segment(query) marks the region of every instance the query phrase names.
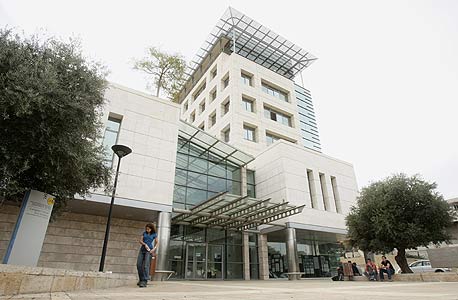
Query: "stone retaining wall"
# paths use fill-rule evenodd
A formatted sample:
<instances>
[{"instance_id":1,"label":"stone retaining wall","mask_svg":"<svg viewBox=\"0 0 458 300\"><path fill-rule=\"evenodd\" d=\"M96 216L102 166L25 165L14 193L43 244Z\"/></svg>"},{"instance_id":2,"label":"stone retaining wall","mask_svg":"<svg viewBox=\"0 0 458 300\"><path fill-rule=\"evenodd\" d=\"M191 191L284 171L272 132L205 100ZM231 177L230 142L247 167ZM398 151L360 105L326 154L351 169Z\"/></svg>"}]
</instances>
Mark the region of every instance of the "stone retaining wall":
<instances>
[{"instance_id":1,"label":"stone retaining wall","mask_svg":"<svg viewBox=\"0 0 458 300\"><path fill-rule=\"evenodd\" d=\"M0 264L0 296L23 294L28 294L70 291L94 289L101 289L117 287L129 285L135 285L136 279L135 275L123 274L111 274L95 272L90 272L74 271L59 269L32 267L17 266Z\"/></svg>"},{"instance_id":2,"label":"stone retaining wall","mask_svg":"<svg viewBox=\"0 0 458 300\"><path fill-rule=\"evenodd\" d=\"M63 213L57 220L49 224L38 263L39 267L59 268L68 270L91 271L98 271L106 224L106 217L83 214L69 213ZM132 274L136 273L136 260L139 247L138 240L144 230L145 222L141 221L113 218L111 224L110 237L108 245L105 270L115 273L125 273ZM3 204L0 208L0 259L4 257L19 211L19 207Z\"/></svg>"}]
</instances>

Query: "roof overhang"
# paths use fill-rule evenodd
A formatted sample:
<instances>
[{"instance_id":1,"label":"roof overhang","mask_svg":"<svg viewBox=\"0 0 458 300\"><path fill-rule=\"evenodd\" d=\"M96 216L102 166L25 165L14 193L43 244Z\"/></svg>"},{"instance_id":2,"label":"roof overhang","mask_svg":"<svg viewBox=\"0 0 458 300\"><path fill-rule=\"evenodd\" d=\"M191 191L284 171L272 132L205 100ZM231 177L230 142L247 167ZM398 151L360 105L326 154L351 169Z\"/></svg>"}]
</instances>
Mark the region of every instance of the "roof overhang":
<instances>
[{"instance_id":1,"label":"roof overhang","mask_svg":"<svg viewBox=\"0 0 458 300\"><path fill-rule=\"evenodd\" d=\"M261 199L251 198L247 196L240 196L229 194L225 192L217 195L203 202L189 210L180 209L174 208L173 210L176 214L172 220L172 224L180 224L189 225L197 227L211 227L229 230L250 230L255 229L261 225L270 223L302 212L303 206L293 206L284 201L278 202L269 198L265 199Z\"/></svg>"},{"instance_id":2,"label":"roof overhang","mask_svg":"<svg viewBox=\"0 0 458 300\"><path fill-rule=\"evenodd\" d=\"M185 78L186 83L183 87L178 101L181 102L190 91L194 85L206 71L214 60L221 52L236 53L268 69L289 79L293 79L297 74L314 62L317 58L307 51L298 46L240 12L233 8L229 7L219 21L197 53L187 69Z\"/></svg>"},{"instance_id":3,"label":"roof overhang","mask_svg":"<svg viewBox=\"0 0 458 300\"><path fill-rule=\"evenodd\" d=\"M183 138L189 142L191 142L212 153L218 156L223 160L227 160L234 164L238 166L244 166L250 162L254 160L254 157L222 141L207 133L206 132L195 127L190 124L180 120L179 125L179 136Z\"/></svg>"}]
</instances>

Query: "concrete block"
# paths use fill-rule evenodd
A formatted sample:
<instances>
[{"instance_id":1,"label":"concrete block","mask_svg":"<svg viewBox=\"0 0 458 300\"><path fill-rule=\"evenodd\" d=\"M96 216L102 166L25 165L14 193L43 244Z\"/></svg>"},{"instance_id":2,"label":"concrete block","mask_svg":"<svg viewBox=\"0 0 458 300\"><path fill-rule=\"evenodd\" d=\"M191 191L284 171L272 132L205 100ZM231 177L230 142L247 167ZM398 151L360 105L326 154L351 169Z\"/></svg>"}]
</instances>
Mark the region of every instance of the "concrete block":
<instances>
[{"instance_id":1,"label":"concrete block","mask_svg":"<svg viewBox=\"0 0 458 300\"><path fill-rule=\"evenodd\" d=\"M20 288L23 277L24 277L23 274L17 273L0 273L0 295L14 295L19 293Z\"/></svg>"},{"instance_id":2,"label":"concrete block","mask_svg":"<svg viewBox=\"0 0 458 300\"><path fill-rule=\"evenodd\" d=\"M77 277L71 276L54 276L54 280L53 280L51 288L51 292L53 292L74 291L76 287L76 285Z\"/></svg>"},{"instance_id":3,"label":"concrete block","mask_svg":"<svg viewBox=\"0 0 458 300\"><path fill-rule=\"evenodd\" d=\"M95 287L95 278L93 277L84 276L80 277L77 277L76 279L75 286L75 290L85 290L94 289Z\"/></svg>"},{"instance_id":4,"label":"concrete block","mask_svg":"<svg viewBox=\"0 0 458 300\"><path fill-rule=\"evenodd\" d=\"M23 275L23 280L21 281L21 285L19 291L20 294L41 293L50 292L51 290L52 285L54 276L40 275Z\"/></svg>"}]
</instances>

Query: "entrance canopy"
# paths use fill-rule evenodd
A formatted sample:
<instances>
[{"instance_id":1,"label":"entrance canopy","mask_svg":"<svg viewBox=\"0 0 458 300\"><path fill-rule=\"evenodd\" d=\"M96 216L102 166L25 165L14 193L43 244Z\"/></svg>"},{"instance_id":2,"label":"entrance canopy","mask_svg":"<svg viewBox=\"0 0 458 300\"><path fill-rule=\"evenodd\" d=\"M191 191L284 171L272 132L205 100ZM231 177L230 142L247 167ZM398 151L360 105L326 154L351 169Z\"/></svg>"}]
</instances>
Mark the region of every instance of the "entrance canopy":
<instances>
[{"instance_id":1,"label":"entrance canopy","mask_svg":"<svg viewBox=\"0 0 458 300\"><path fill-rule=\"evenodd\" d=\"M221 160L227 160L239 166L243 166L254 160L254 157L232 146L197 128L181 120L180 119L179 128L179 136L183 138L189 142L191 142L201 147L207 151L209 151L221 157Z\"/></svg>"},{"instance_id":2,"label":"entrance canopy","mask_svg":"<svg viewBox=\"0 0 458 300\"><path fill-rule=\"evenodd\" d=\"M284 201L278 202L269 198L265 199L260 199L243 196L234 195L223 192L203 202L189 210L178 209L174 208L173 211L178 214L172 218L172 224L181 224L199 227L212 227L236 230L243 230L256 229L257 226L270 223L302 212L305 205L301 206L293 206Z\"/></svg>"}]
</instances>

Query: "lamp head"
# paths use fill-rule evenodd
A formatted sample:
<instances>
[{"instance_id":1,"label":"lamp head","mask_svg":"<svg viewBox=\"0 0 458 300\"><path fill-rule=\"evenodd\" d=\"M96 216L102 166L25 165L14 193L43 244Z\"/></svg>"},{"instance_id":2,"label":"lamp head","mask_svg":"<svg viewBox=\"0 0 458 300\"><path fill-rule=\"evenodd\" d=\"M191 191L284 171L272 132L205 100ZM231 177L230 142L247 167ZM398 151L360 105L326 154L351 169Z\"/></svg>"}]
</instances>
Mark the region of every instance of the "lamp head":
<instances>
[{"instance_id":1,"label":"lamp head","mask_svg":"<svg viewBox=\"0 0 458 300\"><path fill-rule=\"evenodd\" d=\"M120 158L126 156L132 152L132 151L128 146L122 145L113 145L111 148L116 155Z\"/></svg>"}]
</instances>

